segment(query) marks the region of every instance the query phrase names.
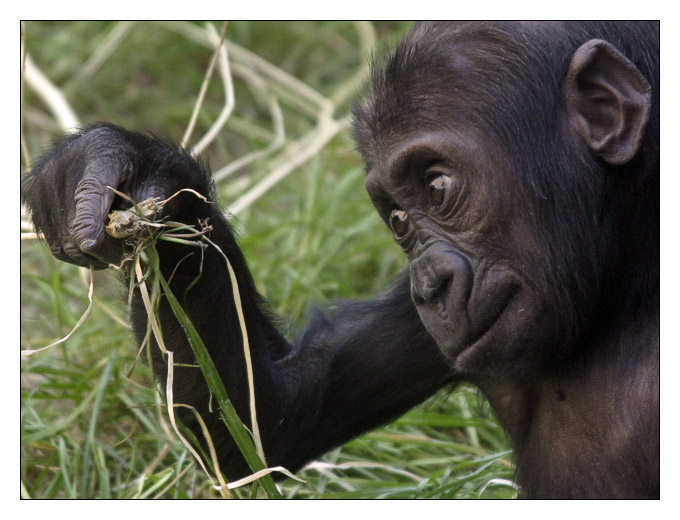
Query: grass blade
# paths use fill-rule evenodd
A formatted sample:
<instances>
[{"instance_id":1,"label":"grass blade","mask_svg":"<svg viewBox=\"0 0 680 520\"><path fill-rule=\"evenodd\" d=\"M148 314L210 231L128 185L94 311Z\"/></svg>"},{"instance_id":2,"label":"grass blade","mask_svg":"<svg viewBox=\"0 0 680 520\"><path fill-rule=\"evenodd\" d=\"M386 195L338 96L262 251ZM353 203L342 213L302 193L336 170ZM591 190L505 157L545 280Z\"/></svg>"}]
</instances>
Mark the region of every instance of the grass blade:
<instances>
[{"instance_id":1,"label":"grass blade","mask_svg":"<svg viewBox=\"0 0 680 520\"><path fill-rule=\"evenodd\" d=\"M172 310L186 334L187 338L210 389L220 406L223 419L229 431L246 461L255 473L266 468L258 454L250 434L238 416L227 394L222 381L206 348L189 317L182 308L159 269L155 250L149 247L148 252L153 251L152 265ZM264 475L259 481L269 498L282 498L270 475Z\"/></svg>"}]
</instances>

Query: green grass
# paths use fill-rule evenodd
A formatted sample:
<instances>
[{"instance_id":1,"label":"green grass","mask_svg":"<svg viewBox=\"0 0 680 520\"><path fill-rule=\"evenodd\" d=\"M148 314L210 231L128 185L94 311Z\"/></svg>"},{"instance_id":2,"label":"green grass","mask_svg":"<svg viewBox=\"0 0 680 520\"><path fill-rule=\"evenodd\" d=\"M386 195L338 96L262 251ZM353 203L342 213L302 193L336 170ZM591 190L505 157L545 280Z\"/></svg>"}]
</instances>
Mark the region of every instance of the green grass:
<instances>
[{"instance_id":1,"label":"green grass","mask_svg":"<svg viewBox=\"0 0 680 520\"><path fill-rule=\"evenodd\" d=\"M96 273L94 306L89 317L68 342L21 361L21 496L36 498L154 498L219 497L173 432L148 369L141 363L128 375L138 351L129 331L121 285L112 271ZM237 215L234 222L258 286L292 327L303 322L307 306L339 298L372 298L407 262L376 214L364 190L362 164L346 131L341 131L305 162ZM465 498L513 496L511 455L503 432L479 394L469 386L444 391L391 424L364 435L325 455L316 465L299 473L308 483L285 480L278 485L286 498ZM128 27L102 22L29 22L26 34L27 48L34 62L64 94L82 123L105 120L181 140L210 58L210 50L187 39L187 26L139 22ZM257 23L235 22L228 26L228 38L332 101L334 118L339 121L347 114L351 98L344 93L348 80L362 71L368 52L356 26L350 23L278 22ZM317 120L303 91L284 87L275 79L265 76L264 88L246 74L258 65L242 61L233 67L235 108L225 128L203 155L215 171L248 153L266 147L275 134L266 99L276 95L285 123L286 145L314 134ZM87 306L87 290L79 268L55 261L41 242L23 240L21 260L21 349L36 349L68 334ZM31 87L24 88L23 134L32 160L60 130L53 114ZM221 201L228 208L279 165L291 162L283 147L224 180L219 184ZM225 103L218 75L212 80L191 143L195 143L215 119ZM103 51L102 43L115 27L127 31L98 68L90 72L83 65ZM375 24L376 38L394 41L408 27L405 23ZM251 497L250 487L238 490L240 498Z\"/></svg>"}]
</instances>

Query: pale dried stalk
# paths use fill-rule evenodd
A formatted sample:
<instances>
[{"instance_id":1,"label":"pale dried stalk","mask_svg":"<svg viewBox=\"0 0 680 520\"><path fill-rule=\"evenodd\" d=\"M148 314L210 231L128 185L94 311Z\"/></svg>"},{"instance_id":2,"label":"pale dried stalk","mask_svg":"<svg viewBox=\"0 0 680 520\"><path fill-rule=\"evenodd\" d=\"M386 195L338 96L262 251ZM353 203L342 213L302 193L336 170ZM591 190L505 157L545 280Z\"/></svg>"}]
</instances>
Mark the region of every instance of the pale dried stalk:
<instances>
[{"instance_id":1,"label":"pale dried stalk","mask_svg":"<svg viewBox=\"0 0 680 520\"><path fill-rule=\"evenodd\" d=\"M92 308L93 304L94 276L94 268L90 266L90 283L88 291L88 298L89 302L88 306L72 330L64 337L59 340L39 349L31 350L21 350L21 357L27 357L55 346L68 340L79 328L88 316Z\"/></svg>"},{"instance_id":2,"label":"pale dried stalk","mask_svg":"<svg viewBox=\"0 0 680 520\"><path fill-rule=\"evenodd\" d=\"M226 21L221 37L218 36L213 26L209 24L208 31L216 46L219 50L219 69L221 73L224 88L225 104L217 119L206 133L192 149L191 154L195 156L199 155L214 139L225 125L235 106L235 101L233 84L227 52L227 48L224 44L224 40L226 28Z\"/></svg>"},{"instance_id":3,"label":"pale dried stalk","mask_svg":"<svg viewBox=\"0 0 680 520\"><path fill-rule=\"evenodd\" d=\"M210 474L205 466L201 457L191 445L188 441L180 432L177 426L175 419L173 399L174 360L173 362L174 354L172 351L165 351L168 358L168 365L166 383L166 398L168 414L173 428L176 434L184 445L199 463L208 478L212 481Z\"/></svg>"},{"instance_id":4,"label":"pale dried stalk","mask_svg":"<svg viewBox=\"0 0 680 520\"><path fill-rule=\"evenodd\" d=\"M140 291L145 309L147 313L148 319L160 350L165 354L169 352L166 348L155 314L149 295L146 283L143 279L143 274L140 261L140 255L138 254L135 259L135 265L134 263L135 272L139 285Z\"/></svg>"},{"instance_id":5,"label":"pale dried stalk","mask_svg":"<svg viewBox=\"0 0 680 520\"><path fill-rule=\"evenodd\" d=\"M248 335L243 312L238 283L234 271L228 258L217 244L213 242L208 238L204 236L203 239L209 243L221 254L225 261L231 281L233 298L235 303L240 327L242 332L244 356L246 363L247 374L249 393L249 400L252 432L256 450L258 454L265 466L267 465L265 455L262 444L257 419L254 380Z\"/></svg>"},{"instance_id":6,"label":"pale dried stalk","mask_svg":"<svg viewBox=\"0 0 680 520\"><path fill-rule=\"evenodd\" d=\"M494 485L498 485L512 488L516 491L515 495L511 498L516 498L518 494L519 490L519 486L514 482L510 480L506 479L495 478L488 481L479 491L478 496L481 497L484 492L489 486Z\"/></svg>"},{"instance_id":7,"label":"pale dried stalk","mask_svg":"<svg viewBox=\"0 0 680 520\"><path fill-rule=\"evenodd\" d=\"M331 469L336 469L343 470L357 468L378 468L386 471L405 476L417 482L421 482L424 478L411 472L410 472L384 464L368 462L352 462L336 464L319 461L315 461L303 467L306 471L311 469L319 471Z\"/></svg>"},{"instance_id":8,"label":"pale dried stalk","mask_svg":"<svg viewBox=\"0 0 680 520\"><path fill-rule=\"evenodd\" d=\"M38 68L31 59L30 55L26 54L25 58L24 75L26 82L38 95L46 104L54 116L60 127L67 132L74 132L80 125L79 120L60 89L53 85L49 80Z\"/></svg>"},{"instance_id":9,"label":"pale dried stalk","mask_svg":"<svg viewBox=\"0 0 680 520\"><path fill-rule=\"evenodd\" d=\"M349 125L350 115L339 121L328 119L320 121L315 133L306 135L291 145L288 149L288 160L274 169L263 179L237 200L230 208L230 214L238 215L261 197L274 186L289 175L293 171L313 157L335 136Z\"/></svg>"},{"instance_id":10,"label":"pale dried stalk","mask_svg":"<svg viewBox=\"0 0 680 520\"><path fill-rule=\"evenodd\" d=\"M263 159L281 147L285 142L285 127L283 119L283 115L278 101L275 96L269 96L269 106L275 131L274 137L270 143L264 148L252 152L235 160L216 171L214 175L215 182L218 183L240 169L258 160Z\"/></svg>"},{"instance_id":11,"label":"pale dried stalk","mask_svg":"<svg viewBox=\"0 0 680 520\"><path fill-rule=\"evenodd\" d=\"M215 473L220 484L220 486L216 486L222 493L226 493L226 498L230 498L231 496L228 485L223 476L219 467L219 463L212 439L207 426L201 416L195 408L189 405L183 404L175 404L174 407L184 407L189 409L192 411L200 426L207 443L212 462L215 469Z\"/></svg>"},{"instance_id":12,"label":"pale dried stalk","mask_svg":"<svg viewBox=\"0 0 680 520\"><path fill-rule=\"evenodd\" d=\"M101 299L95 298L99 308L100 308L113 320L121 326L129 330L133 329L130 324L119 317L108 305L103 303Z\"/></svg>"},{"instance_id":13,"label":"pale dried stalk","mask_svg":"<svg viewBox=\"0 0 680 520\"><path fill-rule=\"evenodd\" d=\"M135 21L121 21L114 24L111 30L73 77L64 88L68 91L72 91L74 85L82 84L91 79L94 75L117 49L130 32L137 22Z\"/></svg>"},{"instance_id":14,"label":"pale dried stalk","mask_svg":"<svg viewBox=\"0 0 680 520\"><path fill-rule=\"evenodd\" d=\"M274 472L279 472L293 479L306 484L305 480L295 475L285 468L281 466L277 466L275 467L267 468L260 470L255 473L236 481L227 484L227 489L234 489L252 482L264 476ZM216 490L219 487L214 486Z\"/></svg>"},{"instance_id":15,"label":"pale dried stalk","mask_svg":"<svg viewBox=\"0 0 680 520\"><path fill-rule=\"evenodd\" d=\"M207 88L215 66L216 65L220 47L219 46L215 49L201 87L198 98L193 110L191 118L181 142L181 146L185 147L187 144L193 131ZM222 32L221 38L221 42L223 42L228 24L225 22Z\"/></svg>"},{"instance_id":16,"label":"pale dried stalk","mask_svg":"<svg viewBox=\"0 0 680 520\"><path fill-rule=\"evenodd\" d=\"M189 188L185 188L179 190L172 195L168 198L158 203L161 206L165 205L171 200L180 194L184 192L188 192L193 194L204 202L209 204L213 204L213 202L208 200L205 196L194 190ZM116 191L112 187L111 190Z\"/></svg>"},{"instance_id":17,"label":"pale dried stalk","mask_svg":"<svg viewBox=\"0 0 680 520\"><path fill-rule=\"evenodd\" d=\"M169 484L153 497L154 500L161 498L164 494L182 478L190 469L194 467L194 463L192 461L187 467L178 474Z\"/></svg>"}]
</instances>

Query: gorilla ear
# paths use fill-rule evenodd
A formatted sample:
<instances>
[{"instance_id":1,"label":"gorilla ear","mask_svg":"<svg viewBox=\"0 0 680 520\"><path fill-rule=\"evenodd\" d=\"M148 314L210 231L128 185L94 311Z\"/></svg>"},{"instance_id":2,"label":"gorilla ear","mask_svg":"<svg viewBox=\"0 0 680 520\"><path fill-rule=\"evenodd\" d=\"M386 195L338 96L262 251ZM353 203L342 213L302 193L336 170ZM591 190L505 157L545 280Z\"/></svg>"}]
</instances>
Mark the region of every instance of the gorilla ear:
<instances>
[{"instance_id":1,"label":"gorilla ear","mask_svg":"<svg viewBox=\"0 0 680 520\"><path fill-rule=\"evenodd\" d=\"M587 42L577 49L571 61L565 82L565 97L568 116L573 126L591 151L612 165L621 165L631 160L639 150L649 116L651 100L651 89L648 82L631 62L610 44L602 40L593 39Z\"/></svg>"}]
</instances>

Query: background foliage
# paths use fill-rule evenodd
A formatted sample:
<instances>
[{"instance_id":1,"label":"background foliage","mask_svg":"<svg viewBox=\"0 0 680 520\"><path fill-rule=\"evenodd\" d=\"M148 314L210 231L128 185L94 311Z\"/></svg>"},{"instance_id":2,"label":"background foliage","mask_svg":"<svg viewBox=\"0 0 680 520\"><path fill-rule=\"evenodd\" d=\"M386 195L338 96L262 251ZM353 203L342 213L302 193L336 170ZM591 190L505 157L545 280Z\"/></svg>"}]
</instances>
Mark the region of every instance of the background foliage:
<instances>
[{"instance_id":1,"label":"background foliage","mask_svg":"<svg viewBox=\"0 0 680 520\"><path fill-rule=\"evenodd\" d=\"M225 109L225 81L233 79L233 109L224 127L201 155L218 175L231 165L233 171L218 181L221 203L236 213L233 221L260 289L292 329L303 320L307 306L339 298L368 299L387 286L391 277L406 266L406 260L373 209L363 187L363 168L346 129L351 101L359 97L371 50L397 40L410 26L405 23L300 22L230 22L227 32L231 76L215 71L188 145L196 145ZM219 496L172 432L147 367L132 367L136 354L116 273L108 271L95 275L95 306L83 326L63 345L21 360L21 495L36 498L174 498ZM39 70L62 96L80 126L103 120L181 141L211 59L214 40L223 23L175 22L30 22L22 27L27 60L22 99L22 171L69 125L32 75ZM306 485L288 479L279 484L285 498L366 498L513 497L511 456L503 433L484 402L472 388L464 386L452 391L447 389L388 426L359 437L299 473ZM43 242L23 239L21 261L21 348L34 350L68 334L88 304L82 269L53 260ZM258 496L259 490L246 487L237 491L240 497ZM22 219L22 230L30 232L30 225ZM262 193L252 190L269 185Z\"/></svg>"}]
</instances>

